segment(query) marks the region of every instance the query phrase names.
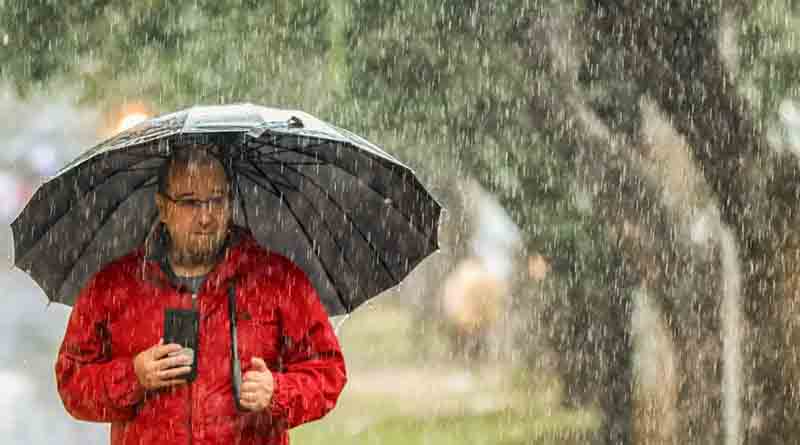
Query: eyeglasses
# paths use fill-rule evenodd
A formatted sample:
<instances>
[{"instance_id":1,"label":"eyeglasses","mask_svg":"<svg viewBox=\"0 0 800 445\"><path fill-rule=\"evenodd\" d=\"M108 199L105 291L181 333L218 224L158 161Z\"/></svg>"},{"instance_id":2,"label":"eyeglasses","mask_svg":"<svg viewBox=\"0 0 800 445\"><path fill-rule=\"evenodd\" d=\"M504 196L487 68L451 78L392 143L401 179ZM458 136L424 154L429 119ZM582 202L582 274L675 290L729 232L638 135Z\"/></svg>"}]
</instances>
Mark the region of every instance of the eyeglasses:
<instances>
[{"instance_id":1,"label":"eyeglasses","mask_svg":"<svg viewBox=\"0 0 800 445\"><path fill-rule=\"evenodd\" d=\"M229 195L224 195L210 198L205 200L193 199L192 198L186 199L176 199L166 194L162 194L165 197L181 209L189 211L196 211L203 208L207 208L212 211L223 211L229 204Z\"/></svg>"}]
</instances>

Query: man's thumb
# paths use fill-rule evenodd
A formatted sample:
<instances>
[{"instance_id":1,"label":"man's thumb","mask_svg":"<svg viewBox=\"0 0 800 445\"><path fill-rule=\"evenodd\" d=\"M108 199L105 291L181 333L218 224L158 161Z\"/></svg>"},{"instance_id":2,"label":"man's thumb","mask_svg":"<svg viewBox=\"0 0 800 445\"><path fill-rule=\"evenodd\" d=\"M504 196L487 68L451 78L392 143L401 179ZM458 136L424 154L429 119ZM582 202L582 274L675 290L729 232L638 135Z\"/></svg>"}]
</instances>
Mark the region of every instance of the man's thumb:
<instances>
[{"instance_id":1,"label":"man's thumb","mask_svg":"<svg viewBox=\"0 0 800 445\"><path fill-rule=\"evenodd\" d=\"M258 357L252 357L251 362L255 371L263 372L268 371L268 367L262 359Z\"/></svg>"}]
</instances>

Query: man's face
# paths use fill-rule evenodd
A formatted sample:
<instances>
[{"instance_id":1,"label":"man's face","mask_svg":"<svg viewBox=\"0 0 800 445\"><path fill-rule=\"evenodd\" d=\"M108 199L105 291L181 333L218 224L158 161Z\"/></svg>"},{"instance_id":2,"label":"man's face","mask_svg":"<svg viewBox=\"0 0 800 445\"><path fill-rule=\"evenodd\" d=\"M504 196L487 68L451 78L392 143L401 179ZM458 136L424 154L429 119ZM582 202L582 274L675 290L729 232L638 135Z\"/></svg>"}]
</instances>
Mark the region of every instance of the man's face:
<instances>
[{"instance_id":1,"label":"man's face","mask_svg":"<svg viewBox=\"0 0 800 445\"><path fill-rule=\"evenodd\" d=\"M170 247L173 259L185 264L194 265L207 264L214 259L224 243L230 220L229 188L223 167L218 161L211 159L204 159L181 165L177 164L172 167L168 183L167 196L156 194L156 201L162 221L169 232L172 243Z\"/></svg>"}]
</instances>

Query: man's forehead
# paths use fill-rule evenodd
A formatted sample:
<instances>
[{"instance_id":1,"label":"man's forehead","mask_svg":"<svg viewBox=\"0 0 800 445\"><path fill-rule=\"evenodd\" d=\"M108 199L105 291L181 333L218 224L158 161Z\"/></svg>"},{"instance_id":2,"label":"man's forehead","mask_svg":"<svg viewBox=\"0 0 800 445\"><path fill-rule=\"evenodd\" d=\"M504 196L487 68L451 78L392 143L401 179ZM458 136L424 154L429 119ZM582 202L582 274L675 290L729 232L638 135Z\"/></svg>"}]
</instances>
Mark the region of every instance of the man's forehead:
<instances>
[{"instance_id":1,"label":"man's forehead","mask_svg":"<svg viewBox=\"0 0 800 445\"><path fill-rule=\"evenodd\" d=\"M171 170L169 183L170 187L173 191L194 191L197 187L202 186L206 188L223 191L227 189L228 183L224 169L218 160L212 159L201 159L173 165Z\"/></svg>"}]
</instances>

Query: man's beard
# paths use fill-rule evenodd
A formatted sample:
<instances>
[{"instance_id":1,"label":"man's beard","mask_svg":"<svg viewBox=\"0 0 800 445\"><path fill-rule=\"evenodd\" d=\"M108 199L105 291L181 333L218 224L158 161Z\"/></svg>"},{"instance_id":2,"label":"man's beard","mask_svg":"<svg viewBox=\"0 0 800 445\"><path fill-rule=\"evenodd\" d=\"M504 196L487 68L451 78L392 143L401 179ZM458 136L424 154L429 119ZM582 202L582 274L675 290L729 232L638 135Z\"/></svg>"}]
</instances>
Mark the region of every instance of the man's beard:
<instances>
[{"instance_id":1,"label":"man's beard","mask_svg":"<svg viewBox=\"0 0 800 445\"><path fill-rule=\"evenodd\" d=\"M222 252L224 246L225 236L216 238L210 242L201 244L189 242L190 245L182 248L172 245L171 254L172 259L175 263L187 266L193 266L206 265L216 261Z\"/></svg>"}]
</instances>

